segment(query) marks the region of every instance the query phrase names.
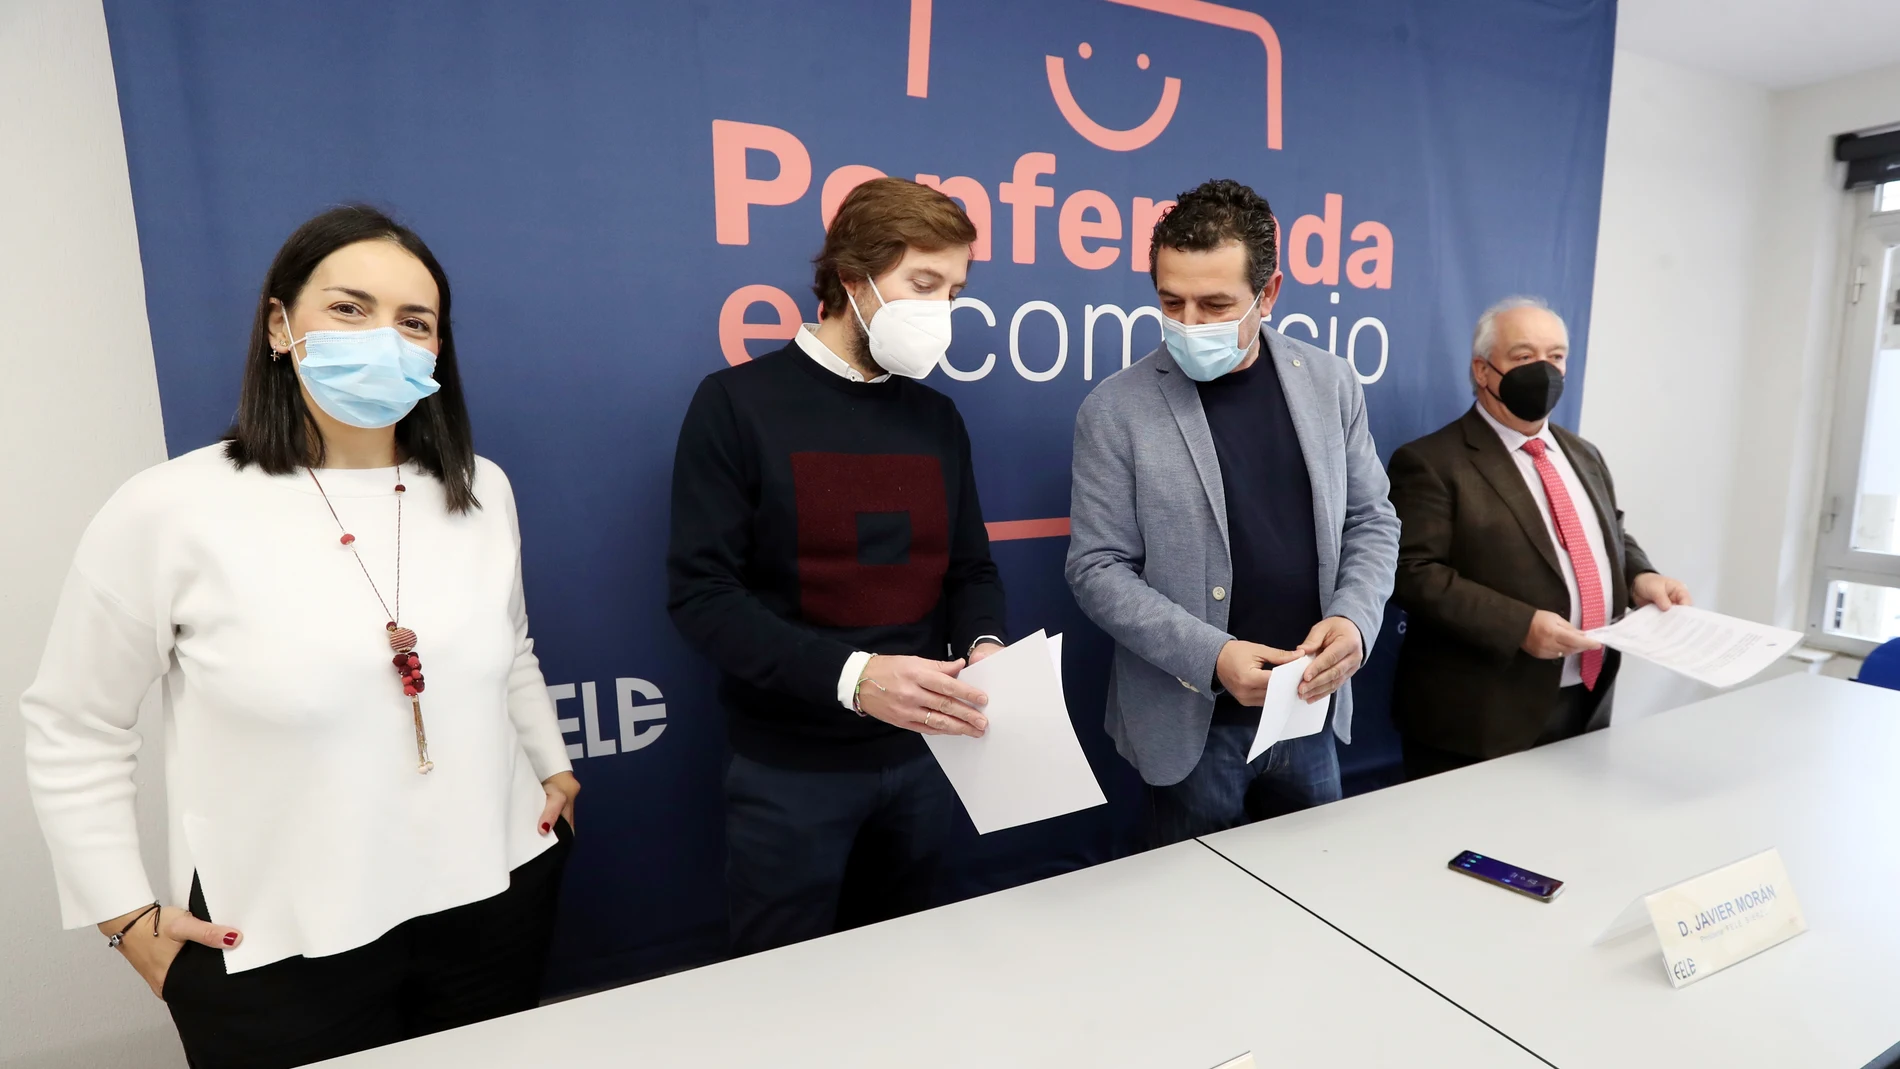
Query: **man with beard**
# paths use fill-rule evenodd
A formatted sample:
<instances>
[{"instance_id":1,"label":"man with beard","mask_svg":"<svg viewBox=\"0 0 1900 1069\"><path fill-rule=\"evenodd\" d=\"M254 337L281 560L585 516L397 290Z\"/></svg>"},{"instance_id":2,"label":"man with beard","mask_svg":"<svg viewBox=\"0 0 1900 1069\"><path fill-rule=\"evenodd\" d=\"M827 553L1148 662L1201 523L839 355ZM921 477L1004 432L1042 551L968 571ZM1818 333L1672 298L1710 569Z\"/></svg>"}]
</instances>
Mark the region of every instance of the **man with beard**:
<instances>
[{"instance_id":1,"label":"man with beard","mask_svg":"<svg viewBox=\"0 0 1900 1069\"><path fill-rule=\"evenodd\" d=\"M989 552L965 427L953 401L918 382L941 360L950 340L951 302L964 286L977 230L954 200L912 181L883 177L858 186L839 206L814 267L821 322L801 326L792 345L708 376L699 387L680 432L672 489L668 608L683 635L718 666L733 756L726 773L729 916L734 953L749 953L926 908L956 801L922 734L982 735L986 695L956 678L961 669L1004 645L1004 594Z\"/></svg>"}]
</instances>

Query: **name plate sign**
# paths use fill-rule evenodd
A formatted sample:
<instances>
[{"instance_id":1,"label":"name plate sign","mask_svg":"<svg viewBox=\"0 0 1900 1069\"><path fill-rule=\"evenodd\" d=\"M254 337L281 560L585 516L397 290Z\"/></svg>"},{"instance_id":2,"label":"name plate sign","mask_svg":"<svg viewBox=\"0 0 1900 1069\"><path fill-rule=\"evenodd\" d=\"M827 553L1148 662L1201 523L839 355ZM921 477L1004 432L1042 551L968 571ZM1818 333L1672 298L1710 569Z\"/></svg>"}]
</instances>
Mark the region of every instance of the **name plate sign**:
<instances>
[{"instance_id":1,"label":"name plate sign","mask_svg":"<svg viewBox=\"0 0 1900 1069\"><path fill-rule=\"evenodd\" d=\"M1647 896L1644 902L1662 947L1671 984L1679 989L1798 935L1808 928L1779 852L1771 849Z\"/></svg>"}]
</instances>

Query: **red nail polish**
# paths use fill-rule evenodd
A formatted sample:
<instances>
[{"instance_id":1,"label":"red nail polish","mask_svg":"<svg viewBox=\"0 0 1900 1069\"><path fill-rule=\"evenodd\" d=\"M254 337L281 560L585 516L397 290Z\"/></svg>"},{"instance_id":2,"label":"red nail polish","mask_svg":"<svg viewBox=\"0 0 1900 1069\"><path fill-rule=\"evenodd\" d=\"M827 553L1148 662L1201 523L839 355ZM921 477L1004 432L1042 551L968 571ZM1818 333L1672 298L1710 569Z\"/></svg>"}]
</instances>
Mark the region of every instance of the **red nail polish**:
<instances>
[{"instance_id":1,"label":"red nail polish","mask_svg":"<svg viewBox=\"0 0 1900 1069\"><path fill-rule=\"evenodd\" d=\"M223 941L224 945L228 947L232 947L236 945L238 938L237 933L233 932L224 934Z\"/></svg>"},{"instance_id":2,"label":"red nail polish","mask_svg":"<svg viewBox=\"0 0 1900 1069\"><path fill-rule=\"evenodd\" d=\"M546 822L541 824L541 833L545 835L551 831L551 824Z\"/></svg>"}]
</instances>

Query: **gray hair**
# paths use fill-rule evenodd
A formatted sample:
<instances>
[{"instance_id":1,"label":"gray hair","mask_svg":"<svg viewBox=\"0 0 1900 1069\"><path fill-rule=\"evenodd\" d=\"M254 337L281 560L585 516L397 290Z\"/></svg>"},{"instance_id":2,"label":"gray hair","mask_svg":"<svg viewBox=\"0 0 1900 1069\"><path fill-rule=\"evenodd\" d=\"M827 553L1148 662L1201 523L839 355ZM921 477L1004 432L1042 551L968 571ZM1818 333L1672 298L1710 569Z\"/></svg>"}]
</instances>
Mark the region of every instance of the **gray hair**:
<instances>
[{"instance_id":1,"label":"gray hair","mask_svg":"<svg viewBox=\"0 0 1900 1069\"><path fill-rule=\"evenodd\" d=\"M1549 303L1541 297L1525 295L1514 295L1499 301L1484 310L1478 319L1474 331L1472 345L1472 358L1489 362L1496 340L1496 318L1507 311L1524 308L1534 308L1551 312ZM1474 371L1471 380L1475 392L1480 388ZM1567 335L1567 327L1561 316L1557 316L1559 323L1564 325Z\"/></svg>"}]
</instances>

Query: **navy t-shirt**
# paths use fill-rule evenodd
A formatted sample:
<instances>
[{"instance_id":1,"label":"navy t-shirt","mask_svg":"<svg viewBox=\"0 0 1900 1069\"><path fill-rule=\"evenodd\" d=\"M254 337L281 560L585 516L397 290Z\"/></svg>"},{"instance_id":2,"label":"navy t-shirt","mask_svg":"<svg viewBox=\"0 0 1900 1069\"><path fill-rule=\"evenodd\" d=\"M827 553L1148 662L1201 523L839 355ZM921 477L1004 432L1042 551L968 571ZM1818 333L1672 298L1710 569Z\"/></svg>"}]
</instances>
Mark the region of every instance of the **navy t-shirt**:
<instances>
[{"instance_id":1,"label":"navy t-shirt","mask_svg":"<svg viewBox=\"0 0 1900 1069\"><path fill-rule=\"evenodd\" d=\"M1197 386L1216 450L1225 494L1233 577L1227 596L1229 612L1228 632L1236 638L1287 650L1298 645L1321 618L1316 534L1310 477L1278 374L1264 349L1251 366ZM1225 693L1217 699L1215 722L1257 723L1259 709L1243 707Z\"/></svg>"}]
</instances>

